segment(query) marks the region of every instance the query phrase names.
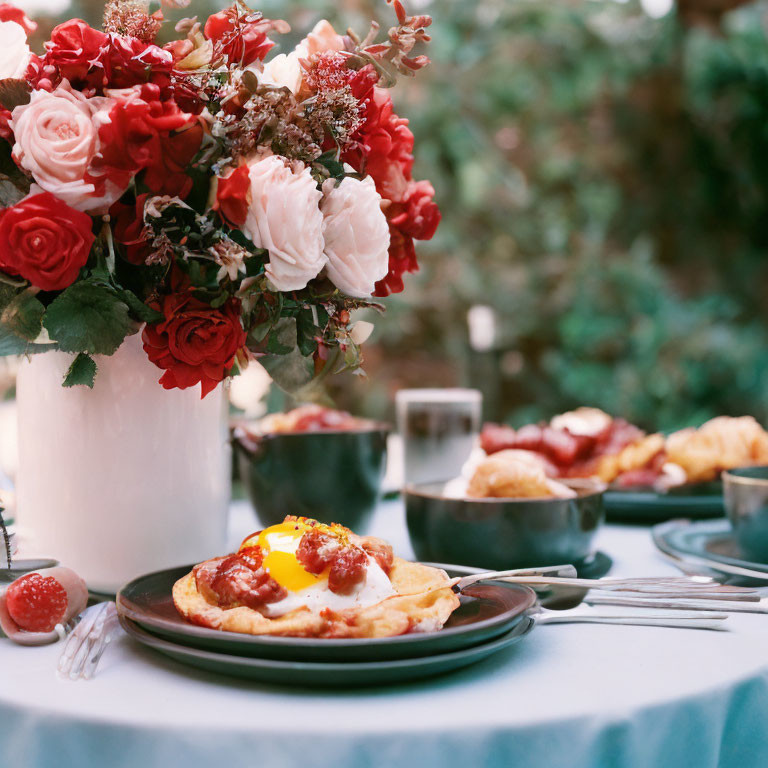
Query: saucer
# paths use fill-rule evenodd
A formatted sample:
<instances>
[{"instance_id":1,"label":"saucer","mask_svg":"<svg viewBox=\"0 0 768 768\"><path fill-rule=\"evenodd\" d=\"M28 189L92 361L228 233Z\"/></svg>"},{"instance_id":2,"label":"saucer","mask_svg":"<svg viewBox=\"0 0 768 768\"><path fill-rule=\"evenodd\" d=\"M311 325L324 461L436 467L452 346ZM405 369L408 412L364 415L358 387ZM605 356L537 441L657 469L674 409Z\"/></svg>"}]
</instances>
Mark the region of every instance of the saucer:
<instances>
[{"instance_id":1,"label":"saucer","mask_svg":"<svg viewBox=\"0 0 768 768\"><path fill-rule=\"evenodd\" d=\"M59 565L59 561L54 559L13 559L11 562L11 568L4 567L0 568L0 584L5 584L13 582L18 578L30 572L54 567ZM5 565L5 559L3 555L1 562Z\"/></svg>"},{"instance_id":2,"label":"saucer","mask_svg":"<svg viewBox=\"0 0 768 768\"><path fill-rule=\"evenodd\" d=\"M692 565L700 565L731 577L764 582L768 582L768 564L749 561L741 555L729 521L723 520L700 521L676 520L654 526L652 536L655 544L660 551L674 559L690 561Z\"/></svg>"},{"instance_id":3,"label":"saucer","mask_svg":"<svg viewBox=\"0 0 768 768\"><path fill-rule=\"evenodd\" d=\"M658 523L672 519L685 518L695 520L700 520L724 517L725 512L721 483L709 483L675 489L666 493L660 493L650 490L625 491L613 490L606 491L603 498L607 521L646 524Z\"/></svg>"}]
</instances>

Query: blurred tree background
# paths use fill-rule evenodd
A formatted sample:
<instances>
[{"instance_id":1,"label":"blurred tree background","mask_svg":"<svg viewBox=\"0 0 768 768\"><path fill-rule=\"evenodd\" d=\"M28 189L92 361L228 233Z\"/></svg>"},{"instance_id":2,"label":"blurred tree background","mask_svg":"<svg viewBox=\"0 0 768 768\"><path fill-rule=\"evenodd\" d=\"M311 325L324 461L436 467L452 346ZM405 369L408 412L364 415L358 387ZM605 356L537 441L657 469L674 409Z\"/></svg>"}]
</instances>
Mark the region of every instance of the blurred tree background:
<instances>
[{"instance_id":1,"label":"blurred tree background","mask_svg":"<svg viewBox=\"0 0 768 768\"><path fill-rule=\"evenodd\" d=\"M406 293L390 298L366 352L367 379L345 375L332 382L332 394L340 405L368 415L390 417L393 391L404 386L480 385L489 395L489 416L515 424L583 404L596 405L650 428L673 428L723 413L768 418L768 308L764 299L768 266L768 89L767 4L740 0L683 0L663 18L651 18L636 0L405 0L410 10L433 14L432 66L415 80L400 83L394 100L416 135L416 177L433 181L444 218L435 240L420 246L421 272L406 279ZM383 0L263 0L256 6L267 16L288 19L296 32L281 42L284 52L320 17L364 33L371 14L387 29L393 13ZM477 303L494 308L498 332L491 352L470 353L466 312ZM68 8L34 14L41 23L38 48L54 23L75 14L97 24L103 7L98 0L75 0ZM196 13L203 18L226 2L193 0L191 7L173 17Z\"/></svg>"}]
</instances>

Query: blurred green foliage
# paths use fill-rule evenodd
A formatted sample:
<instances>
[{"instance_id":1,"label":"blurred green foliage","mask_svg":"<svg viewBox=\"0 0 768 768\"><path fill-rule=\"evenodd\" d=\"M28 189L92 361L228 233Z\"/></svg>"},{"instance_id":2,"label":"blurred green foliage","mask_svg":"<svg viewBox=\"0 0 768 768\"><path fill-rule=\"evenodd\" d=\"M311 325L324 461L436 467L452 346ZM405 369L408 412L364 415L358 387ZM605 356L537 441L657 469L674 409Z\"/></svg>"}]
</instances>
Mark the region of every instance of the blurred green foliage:
<instances>
[{"instance_id":1,"label":"blurred green foliage","mask_svg":"<svg viewBox=\"0 0 768 768\"><path fill-rule=\"evenodd\" d=\"M674 13L658 21L647 17L638 2L550 0L413 0L410 9L434 15L431 68L399 86L394 99L417 136L416 177L432 180L445 218L433 242L420 246L422 272L407 279L405 294L391 298L368 351L368 380L343 378L332 385L339 404L374 415L385 415L397 387L453 384L472 380L467 365L466 310L475 303L493 305L499 316L498 417L518 424L582 404L593 404L651 428L672 428L723 413L749 413L768 420L766 305L763 299L768 276L768 55L764 4L757 3L725 15L716 30L686 26ZM393 13L383 0L264 0L258 6L267 16L287 18L297 31L285 42L292 45L321 15L363 33L373 12L387 29ZM99 3L77 1L78 12L97 22ZM225 3L194 1L188 12L200 14Z\"/></svg>"}]
</instances>

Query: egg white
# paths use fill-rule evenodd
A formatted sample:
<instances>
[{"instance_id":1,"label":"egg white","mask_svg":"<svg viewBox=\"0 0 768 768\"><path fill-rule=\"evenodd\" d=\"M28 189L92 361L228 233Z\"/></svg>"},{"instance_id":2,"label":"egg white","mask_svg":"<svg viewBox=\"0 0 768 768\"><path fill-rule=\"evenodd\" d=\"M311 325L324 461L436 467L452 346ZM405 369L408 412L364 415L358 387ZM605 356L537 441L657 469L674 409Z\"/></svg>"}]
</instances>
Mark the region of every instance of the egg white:
<instances>
[{"instance_id":1,"label":"egg white","mask_svg":"<svg viewBox=\"0 0 768 768\"><path fill-rule=\"evenodd\" d=\"M269 618L279 617L297 609L305 607L313 612L319 612L325 609L340 611L352 608L361 608L373 605L395 594L389 578L374 558L369 555L365 579L359 583L351 594L336 594L329 589L327 577L307 588L294 592L289 591L286 597L279 601L267 604L262 609L262 613ZM301 537L292 536L279 533L274 533L267 536L267 544L270 551L279 551L295 554Z\"/></svg>"}]
</instances>

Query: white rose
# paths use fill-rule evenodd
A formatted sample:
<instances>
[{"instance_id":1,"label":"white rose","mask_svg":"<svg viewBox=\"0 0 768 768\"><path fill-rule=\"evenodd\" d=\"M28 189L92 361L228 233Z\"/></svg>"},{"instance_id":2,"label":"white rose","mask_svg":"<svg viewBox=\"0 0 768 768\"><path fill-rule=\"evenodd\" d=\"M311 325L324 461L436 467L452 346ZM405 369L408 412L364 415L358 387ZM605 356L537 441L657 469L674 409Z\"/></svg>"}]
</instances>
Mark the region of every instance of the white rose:
<instances>
[{"instance_id":1,"label":"white rose","mask_svg":"<svg viewBox=\"0 0 768 768\"><path fill-rule=\"evenodd\" d=\"M26 32L20 25L12 21L2 21L0 25L0 79L11 78L22 78L26 71L31 55L27 42Z\"/></svg>"},{"instance_id":2,"label":"white rose","mask_svg":"<svg viewBox=\"0 0 768 768\"><path fill-rule=\"evenodd\" d=\"M323 216L318 206L322 195L306 166L296 173L277 156L269 156L253 163L249 169L251 200L242 230L256 246L269 250L269 262L266 267L266 274L275 288L281 291L301 289L320 272L325 262L323 251Z\"/></svg>"},{"instance_id":3,"label":"white rose","mask_svg":"<svg viewBox=\"0 0 768 768\"><path fill-rule=\"evenodd\" d=\"M279 87L286 87L294 94L298 93L301 87L303 79L303 70L299 60L308 58L308 49L302 45L300 45L290 53L277 55L269 62L265 64L259 80L264 84Z\"/></svg>"},{"instance_id":4,"label":"white rose","mask_svg":"<svg viewBox=\"0 0 768 768\"><path fill-rule=\"evenodd\" d=\"M370 176L360 180L347 176L337 187L333 179L326 181L322 188L325 195L320 207L323 214L324 251L328 261L326 269L328 276L339 289L351 296L361 298L371 295L377 281L383 279L388 272L389 227L385 216L381 209L381 199Z\"/></svg>"},{"instance_id":5,"label":"white rose","mask_svg":"<svg viewBox=\"0 0 768 768\"><path fill-rule=\"evenodd\" d=\"M99 149L98 126L107 119L112 100L103 97L87 99L81 92L73 91L65 81L51 93L41 90L32 91L30 103L15 108L12 113L11 127L16 141L12 152L19 165L32 174L41 188L55 195L72 207L85 212L102 210L117 199L121 191L109 183L98 198L94 184L86 180L86 175Z\"/></svg>"}]
</instances>

